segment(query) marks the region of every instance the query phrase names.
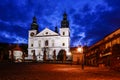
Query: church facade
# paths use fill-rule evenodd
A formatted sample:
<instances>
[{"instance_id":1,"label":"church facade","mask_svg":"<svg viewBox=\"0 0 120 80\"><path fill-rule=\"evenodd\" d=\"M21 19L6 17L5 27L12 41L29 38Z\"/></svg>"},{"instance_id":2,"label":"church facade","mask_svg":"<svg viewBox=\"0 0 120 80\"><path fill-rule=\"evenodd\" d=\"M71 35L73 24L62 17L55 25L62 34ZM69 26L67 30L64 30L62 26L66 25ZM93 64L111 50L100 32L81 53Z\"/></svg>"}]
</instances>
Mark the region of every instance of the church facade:
<instances>
[{"instance_id":1,"label":"church facade","mask_svg":"<svg viewBox=\"0 0 120 80\"><path fill-rule=\"evenodd\" d=\"M70 56L70 36L69 21L67 19L67 15L65 12L63 15L63 20L61 22L61 26L58 32L58 28L56 27L55 26L55 31L53 31L48 28L43 29L40 33L38 30L39 27L38 26L36 17L33 17L33 21L31 25L31 29L29 30L28 45L28 57L34 60L40 61L51 60L68 60Z\"/></svg>"}]
</instances>

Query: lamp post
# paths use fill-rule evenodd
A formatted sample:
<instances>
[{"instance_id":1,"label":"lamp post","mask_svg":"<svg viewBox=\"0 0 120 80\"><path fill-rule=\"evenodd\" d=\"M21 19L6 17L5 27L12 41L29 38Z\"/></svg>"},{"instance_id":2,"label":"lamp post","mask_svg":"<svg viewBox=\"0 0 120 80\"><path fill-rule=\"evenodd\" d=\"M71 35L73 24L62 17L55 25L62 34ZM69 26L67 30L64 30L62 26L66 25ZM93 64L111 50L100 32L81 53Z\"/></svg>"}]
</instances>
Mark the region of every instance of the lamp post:
<instances>
[{"instance_id":1,"label":"lamp post","mask_svg":"<svg viewBox=\"0 0 120 80\"><path fill-rule=\"evenodd\" d=\"M81 46L80 45L77 49L78 52L82 54L82 58L81 61L82 59L81 64L81 68L84 69L84 60L83 47Z\"/></svg>"}]
</instances>

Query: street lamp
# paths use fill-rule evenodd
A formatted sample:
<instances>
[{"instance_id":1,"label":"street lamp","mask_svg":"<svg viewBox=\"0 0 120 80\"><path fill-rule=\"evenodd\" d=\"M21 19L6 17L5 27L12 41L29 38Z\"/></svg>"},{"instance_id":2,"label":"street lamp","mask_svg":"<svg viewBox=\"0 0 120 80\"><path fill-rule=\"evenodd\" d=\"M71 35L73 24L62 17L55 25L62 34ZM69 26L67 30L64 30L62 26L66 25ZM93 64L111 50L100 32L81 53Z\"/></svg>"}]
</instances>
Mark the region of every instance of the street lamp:
<instances>
[{"instance_id":1,"label":"street lamp","mask_svg":"<svg viewBox=\"0 0 120 80\"><path fill-rule=\"evenodd\" d=\"M81 53L82 55L82 59L81 64L82 62L82 69L84 69L84 59L83 48L82 46L81 46L77 48L78 53Z\"/></svg>"},{"instance_id":2,"label":"street lamp","mask_svg":"<svg viewBox=\"0 0 120 80\"><path fill-rule=\"evenodd\" d=\"M69 59L72 63L72 53L70 52L68 52L68 61Z\"/></svg>"},{"instance_id":3,"label":"street lamp","mask_svg":"<svg viewBox=\"0 0 120 80\"><path fill-rule=\"evenodd\" d=\"M79 53L83 53L83 48L82 47L78 47L77 50Z\"/></svg>"}]
</instances>

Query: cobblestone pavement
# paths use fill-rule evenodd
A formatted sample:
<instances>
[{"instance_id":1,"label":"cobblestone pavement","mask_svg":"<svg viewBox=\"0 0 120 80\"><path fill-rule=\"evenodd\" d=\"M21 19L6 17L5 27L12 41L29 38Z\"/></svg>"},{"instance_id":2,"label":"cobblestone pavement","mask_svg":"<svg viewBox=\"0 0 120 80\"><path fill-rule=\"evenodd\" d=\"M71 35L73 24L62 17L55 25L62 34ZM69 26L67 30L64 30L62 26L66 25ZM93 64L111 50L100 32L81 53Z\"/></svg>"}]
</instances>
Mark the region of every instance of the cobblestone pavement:
<instances>
[{"instance_id":1,"label":"cobblestone pavement","mask_svg":"<svg viewBox=\"0 0 120 80\"><path fill-rule=\"evenodd\" d=\"M0 80L120 80L120 72L116 72L105 68L92 67L88 67L86 66L85 65L84 70L82 70L80 65L72 65L66 64L68 65L62 64L48 64L32 63L21 63L17 64L0 64Z\"/></svg>"}]
</instances>

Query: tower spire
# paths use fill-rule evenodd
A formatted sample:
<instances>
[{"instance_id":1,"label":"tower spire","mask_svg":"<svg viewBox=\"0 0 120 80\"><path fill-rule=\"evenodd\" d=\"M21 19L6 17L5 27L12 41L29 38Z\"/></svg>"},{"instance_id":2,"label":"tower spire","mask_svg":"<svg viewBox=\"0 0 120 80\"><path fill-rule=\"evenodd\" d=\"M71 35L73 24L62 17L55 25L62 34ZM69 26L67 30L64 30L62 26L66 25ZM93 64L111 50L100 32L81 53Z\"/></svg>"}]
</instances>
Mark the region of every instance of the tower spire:
<instances>
[{"instance_id":1,"label":"tower spire","mask_svg":"<svg viewBox=\"0 0 120 80\"><path fill-rule=\"evenodd\" d=\"M34 15L33 20L33 21L31 25L31 30L37 30L38 32L38 26L36 17Z\"/></svg>"},{"instance_id":2,"label":"tower spire","mask_svg":"<svg viewBox=\"0 0 120 80\"><path fill-rule=\"evenodd\" d=\"M67 15L65 11L63 15L63 20L67 20Z\"/></svg>"},{"instance_id":3,"label":"tower spire","mask_svg":"<svg viewBox=\"0 0 120 80\"><path fill-rule=\"evenodd\" d=\"M37 23L37 20L35 16L33 18L33 23Z\"/></svg>"},{"instance_id":4,"label":"tower spire","mask_svg":"<svg viewBox=\"0 0 120 80\"><path fill-rule=\"evenodd\" d=\"M67 15L65 11L63 15L63 20L61 22L61 28L69 28L69 21L67 19Z\"/></svg>"}]
</instances>

